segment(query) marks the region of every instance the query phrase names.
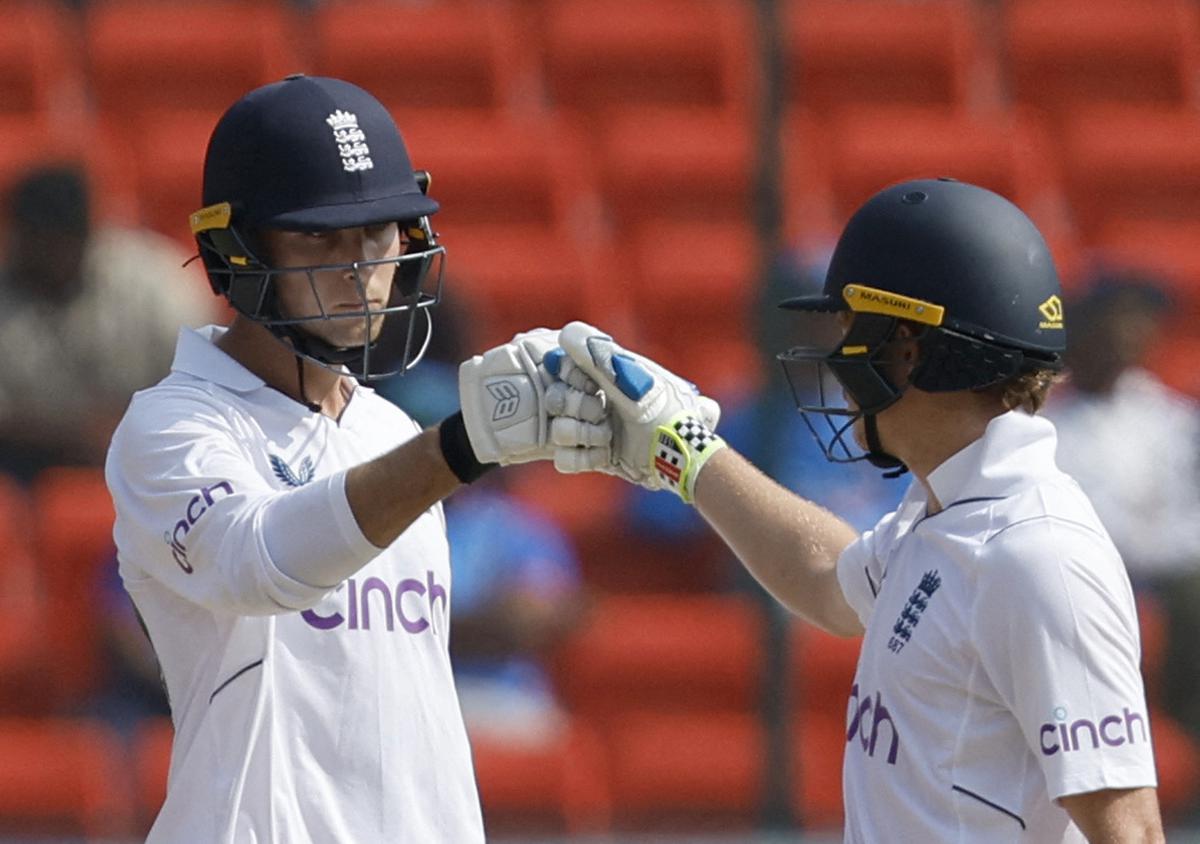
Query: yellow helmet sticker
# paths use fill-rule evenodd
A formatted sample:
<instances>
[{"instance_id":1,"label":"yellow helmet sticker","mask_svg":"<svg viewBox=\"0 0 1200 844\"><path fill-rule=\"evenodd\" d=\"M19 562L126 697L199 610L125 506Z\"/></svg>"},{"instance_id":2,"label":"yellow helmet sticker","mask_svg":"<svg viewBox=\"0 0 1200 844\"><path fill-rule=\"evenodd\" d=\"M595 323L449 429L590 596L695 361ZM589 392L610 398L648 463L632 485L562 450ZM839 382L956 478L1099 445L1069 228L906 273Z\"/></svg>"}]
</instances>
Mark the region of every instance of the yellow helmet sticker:
<instances>
[{"instance_id":1,"label":"yellow helmet sticker","mask_svg":"<svg viewBox=\"0 0 1200 844\"><path fill-rule=\"evenodd\" d=\"M933 326L939 326L944 319L945 307L930 302L862 285L852 284L845 286L842 291L843 297L853 312L881 314L901 318Z\"/></svg>"},{"instance_id":2,"label":"yellow helmet sticker","mask_svg":"<svg viewBox=\"0 0 1200 844\"><path fill-rule=\"evenodd\" d=\"M1039 324L1040 329L1064 329L1064 318L1063 305L1059 296L1053 295L1037 307L1043 319Z\"/></svg>"},{"instance_id":3,"label":"yellow helmet sticker","mask_svg":"<svg viewBox=\"0 0 1200 844\"><path fill-rule=\"evenodd\" d=\"M230 203L224 202L208 206L193 213L189 216L190 227L193 234L213 229L224 229L229 227L232 211Z\"/></svg>"}]
</instances>

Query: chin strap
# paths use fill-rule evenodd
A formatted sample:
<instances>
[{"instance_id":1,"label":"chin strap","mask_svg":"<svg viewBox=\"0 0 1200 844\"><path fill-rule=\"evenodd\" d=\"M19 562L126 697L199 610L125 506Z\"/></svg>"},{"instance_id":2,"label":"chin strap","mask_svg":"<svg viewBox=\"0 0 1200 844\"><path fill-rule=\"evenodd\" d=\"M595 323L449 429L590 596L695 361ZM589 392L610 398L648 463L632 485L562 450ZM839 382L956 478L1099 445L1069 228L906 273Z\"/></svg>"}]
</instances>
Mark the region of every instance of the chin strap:
<instances>
[{"instance_id":1,"label":"chin strap","mask_svg":"<svg viewBox=\"0 0 1200 844\"><path fill-rule=\"evenodd\" d=\"M868 448L866 459L875 467L886 470L884 474L884 478L896 478L906 473L908 469L899 459L884 451L878 433L876 414L867 414L863 416Z\"/></svg>"},{"instance_id":2,"label":"chin strap","mask_svg":"<svg viewBox=\"0 0 1200 844\"><path fill-rule=\"evenodd\" d=\"M317 412L321 411L320 405L309 401L306 395L305 386L304 359L298 354L294 356L297 366L298 389L300 400L310 411Z\"/></svg>"}]
</instances>

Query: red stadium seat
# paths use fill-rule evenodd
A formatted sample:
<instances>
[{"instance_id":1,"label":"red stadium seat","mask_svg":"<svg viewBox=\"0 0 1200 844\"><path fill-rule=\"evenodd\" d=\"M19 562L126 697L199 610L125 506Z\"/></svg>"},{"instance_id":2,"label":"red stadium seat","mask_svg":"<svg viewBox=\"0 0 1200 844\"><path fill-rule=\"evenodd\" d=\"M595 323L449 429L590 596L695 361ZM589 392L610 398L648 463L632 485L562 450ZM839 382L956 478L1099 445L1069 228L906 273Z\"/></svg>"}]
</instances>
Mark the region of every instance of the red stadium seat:
<instances>
[{"instance_id":1,"label":"red stadium seat","mask_svg":"<svg viewBox=\"0 0 1200 844\"><path fill-rule=\"evenodd\" d=\"M840 825L843 815L841 768L846 741L846 714L862 639L850 639L834 636L808 624L796 623L792 628L790 639L791 668L794 688L794 806L799 817L806 827L831 827Z\"/></svg>"},{"instance_id":2,"label":"red stadium seat","mask_svg":"<svg viewBox=\"0 0 1200 844\"><path fill-rule=\"evenodd\" d=\"M1086 242L1095 244L1111 221L1137 219L1174 222L1200 220L1200 114L1186 111L1167 111L1143 108L1098 107L1074 114L1064 124L1061 152L1065 185L1071 209Z\"/></svg>"},{"instance_id":3,"label":"red stadium seat","mask_svg":"<svg viewBox=\"0 0 1200 844\"><path fill-rule=\"evenodd\" d=\"M153 718L145 721L138 727L133 744L133 766L134 794L138 824L142 830L149 830L165 799L174 732L170 718Z\"/></svg>"},{"instance_id":4,"label":"red stadium seat","mask_svg":"<svg viewBox=\"0 0 1200 844\"><path fill-rule=\"evenodd\" d=\"M31 2L10 2L0 6L0 116L17 116L44 129L54 129L64 133L71 131L82 114L84 98L77 46L78 33L66 9L53 3Z\"/></svg>"},{"instance_id":5,"label":"red stadium seat","mask_svg":"<svg viewBox=\"0 0 1200 844\"><path fill-rule=\"evenodd\" d=\"M1200 26L1195 5L1187 0L1014 0L1005 5L1005 45L1015 101L1057 114L1088 103L1115 102L1172 107L1194 107L1197 102L1197 81L1200 70Z\"/></svg>"},{"instance_id":6,"label":"red stadium seat","mask_svg":"<svg viewBox=\"0 0 1200 844\"><path fill-rule=\"evenodd\" d=\"M597 135L602 190L622 241L631 226L665 220L690 221L744 220L750 218L756 152L753 121L746 115L709 109L632 109L612 110Z\"/></svg>"},{"instance_id":7,"label":"red stadium seat","mask_svg":"<svg viewBox=\"0 0 1200 844\"><path fill-rule=\"evenodd\" d=\"M1054 165L1050 142L1037 122L1022 119L1019 115L994 113L980 116L957 115L929 108L883 108L846 110L828 124L827 144L820 154L828 170L836 219L845 220L870 196L889 184L912 178L950 177L980 185L1009 198L1030 215L1048 241L1062 275L1075 272L1074 229L1066 209L1061 180ZM812 128L802 121L799 128L786 133L785 157L789 164L813 158Z\"/></svg>"},{"instance_id":8,"label":"red stadium seat","mask_svg":"<svg viewBox=\"0 0 1200 844\"><path fill-rule=\"evenodd\" d=\"M649 4L632 0L575 0L571 3L547 3L545 77L550 99L558 106L596 117L611 106L675 106L743 110L750 105L751 72L755 57L747 5L727 0L668 0Z\"/></svg>"},{"instance_id":9,"label":"red stadium seat","mask_svg":"<svg viewBox=\"0 0 1200 844\"><path fill-rule=\"evenodd\" d=\"M861 645L861 639L836 637L810 625L797 623L793 625L790 643L791 664L796 692L796 706L802 710L834 714L844 721Z\"/></svg>"},{"instance_id":10,"label":"red stadium seat","mask_svg":"<svg viewBox=\"0 0 1200 844\"><path fill-rule=\"evenodd\" d=\"M763 621L755 604L741 597L712 595L643 595L603 597L592 609L590 623L567 644L560 655L559 687L569 709L602 719L623 717L621 713L632 706L642 709L659 708L675 712L748 711L755 706L759 691Z\"/></svg>"},{"instance_id":11,"label":"red stadium seat","mask_svg":"<svg viewBox=\"0 0 1200 844\"><path fill-rule=\"evenodd\" d=\"M863 202L886 185L912 178L950 177L980 185L1012 199L1033 213L1058 186L1047 157L1046 145L1035 128L1007 115L980 117L955 115L928 109L880 108L847 112L829 125L827 155L838 215L845 219Z\"/></svg>"},{"instance_id":12,"label":"red stadium seat","mask_svg":"<svg viewBox=\"0 0 1200 844\"><path fill-rule=\"evenodd\" d=\"M82 835L90 840L122 838L131 833L132 807L129 799L130 783L125 770L123 748L119 736L101 724L80 720L54 719L41 720L5 719L0 720L0 831L11 834Z\"/></svg>"},{"instance_id":13,"label":"red stadium seat","mask_svg":"<svg viewBox=\"0 0 1200 844\"><path fill-rule=\"evenodd\" d=\"M614 811L617 826L662 827L673 830L727 827L749 829L756 821L764 796L766 737L760 719L752 712L696 712L661 710L628 713L615 722L605 736L609 752Z\"/></svg>"},{"instance_id":14,"label":"red stadium seat","mask_svg":"<svg viewBox=\"0 0 1200 844\"><path fill-rule=\"evenodd\" d=\"M415 166L432 172L431 194L443 205L433 222L448 250L448 296L461 286L487 322L476 334L482 343L504 342L516 331L538 324L556 324L610 310L613 296L612 287L599 283L604 264L596 254L600 246L595 183L580 139L568 128L548 119L513 120L433 112L403 129Z\"/></svg>"},{"instance_id":15,"label":"red stadium seat","mask_svg":"<svg viewBox=\"0 0 1200 844\"><path fill-rule=\"evenodd\" d=\"M1173 299L1176 313L1190 321L1200 315L1200 218L1176 221L1170 220L1124 219L1115 215L1103 225L1093 242L1095 258L1102 263L1123 268L1140 269L1153 273L1166 285Z\"/></svg>"},{"instance_id":16,"label":"red stadium seat","mask_svg":"<svg viewBox=\"0 0 1200 844\"><path fill-rule=\"evenodd\" d=\"M529 98L532 68L526 69L523 56L527 54L510 9L502 2L435 3L401 6L379 0L359 0L319 5L313 16L316 73L347 79L366 88L402 115L432 108L496 111L510 108Z\"/></svg>"},{"instance_id":17,"label":"red stadium seat","mask_svg":"<svg viewBox=\"0 0 1200 844\"><path fill-rule=\"evenodd\" d=\"M793 807L798 821L807 829L841 829L844 822L844 811L842 781L842 769L846 743L846 719L844 711L834 712L803 710L794 716L792 765L793 783Z\"/></svg>"},{"instance_id":18,"label":"red stadium seat","mask_svg":"<svg viewBox=\"0 0 1200 844\"><path fill-rule=\"evenodd\" d=\"M666 367L689 374L706 394L724 398L744 398L754 393L764 362L753 341L752 322L759 250L755 233L746 218L735 214L702 222L665 222L637 227L629 240L631 276L618 282L634 304L638 322L637 343ZM634 337L624 341L634 346Z\"/></svg>"},{"instance_id":19,"label":"red stadium seat","mask_svg":"<svg viewBox=\"0 0 1200 844\"><path fill-rule=\"evenodd\" d=\"M220 117L221 112L187 109L144 111L129 131L113 133L124 138L137 164L142 224L174 239L190 254L197 249L188 223L188 216L201 207L204 157L210 136Z\"/></svg>"},{"instance_id":20,"label":"red stadium seat","mask_svg":"<svg viewBox=\"0 0 1200 844\"><path fill-rule=\"evenodd\" d=\"M789 72L786 96L793 105L818 113L832 113L844 107L907 104L958 110L970 105L979 82L987 51L981 47L974 26L971 4L965 0L927 0L900 4L890 0L806 0L787 4L786 55Z\"/></svg>"},{"instance_id":21,"label":"red stadium seat","mask_svg":"<svg viewBox=\"0 0 1200 844\"><path fill-rule=\"evenodd\" d=\"M1170 823L1174 819L1186 822L1190 812L1194 811L1195 802L1200 793L1200 747L1197 743L1196 738L1164 712L1152 709L1150 715L1158 782L1157 796L1165 819Z\"/></svg>"},{"instance_id":22,"label":"red stadium seat","mask_svg":"<svg viewBox=\"0 0 1200 844\"><path fill-rule=\"evenodd\" d=\"M574 722L548 742L527 746L520 743L498 741L474 734L471 739L475 770L487 828L492 833L508 828L524 833L539 827L564 831L570 834L596 833L609 829L612 811L605 745L599 736L583 722Z\"/></svg>"},{"instance_id":23,"label":"red stadium seat","mask_svg":"<svg viewBox=\"0 0 1200 844\"><path fill-rule=\"evenodd\" d=\"M195 3L162 3L151 0L109 0L88 6L85 21L85 42L92 93L102 116L126 122L149 110L183 108L222 111L249 90L304 69L295 54L293 25L287 5L274 2L259 3L240 0L205 0Z\"/></svg>"},{"instance_id":24,"label":"red stadium seat","mask_svg":"<svg viewBox=\"0 0 1200 844\"><path fill-rule=\"evenodd\" d=\"M92 689L98 678L100 614L105 610L97 600L100 566L111 559L113 507L102 473L93 469L55 468L46 470L37 478L32 491L34 549L46 589L49 616L55 621L43 631L54 656L48 671L58 700L65 702L78 701Z\"/></svg>"},{"instance_id":25,"label":"red stadium seat","mask_svg":"<svg viewBox=\"0 0 1200 844\"><path fill-rule=\"evenodd\" d=\"M47 617L47 609L28 531L31 518L31 505L23 489L6 476L0 476L0 559L4 560L0 574L0 714L31 714L45 712L48 688L45 666L49 658L44 640L43 630Z\"/></svg>"}]
</instances>

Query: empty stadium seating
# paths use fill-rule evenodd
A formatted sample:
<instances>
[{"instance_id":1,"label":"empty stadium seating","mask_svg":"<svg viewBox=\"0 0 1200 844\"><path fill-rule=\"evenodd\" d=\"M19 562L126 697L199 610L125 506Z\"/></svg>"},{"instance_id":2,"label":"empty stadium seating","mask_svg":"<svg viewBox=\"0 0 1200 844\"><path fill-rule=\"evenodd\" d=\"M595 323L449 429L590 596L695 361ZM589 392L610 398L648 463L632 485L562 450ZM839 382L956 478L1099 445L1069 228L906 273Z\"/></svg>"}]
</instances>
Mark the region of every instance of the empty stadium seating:
<instances>
[{"instance_id":1,"label":"empty stadium seating","mask_svg":"<svg viewBox=\"0 0 1200 844\"><path fill-rule=\"evenodd\" d=\"M936 107L951 111L966 109L976 97L975 88L982 83L982 64L990 55L981 46L973 17L973 5L967 0L926 0L901 4L886 0L805 0L780 5L784 12L786 65L785 96L788 102L807 111L828 114L849 107L907 104Z\"/></svg>"},{"instance_id":2,"label":"empty stadium seating","mask_svg":"<svg viewBox=\"0 0 1200 844\"><path fill-rule=\"evenodd\" d=\"M530 106L534 98L532 70L511 10L503 2L441 3L403 6L377 0L321 4L313 15L314 72L346 79L369 89L397 114L419 117L423 109L460 109L498 112Z\"/></svg>"},{"instance_id":3,"label":"empty stadium seating","mask_svg":"<svg viewBox=\"0 0 1200 844\"><path fill-rule=\"evenodd\" d=\"M747 4L724 0L668 0L648 4L633 0L575 0L571 2L547 4L544 27L545 85L549 99L556 106L593 118L615 106L681 106L746 111L749 105L755 58Z\"/></svg>"},{"instance_id":4,"label":"empty stadium seating","mask_svg":"<svg viewBox=\"0 0 1200 844\"><path fill-rule=\"evenodd\" d=\"M1099 106L1077 112L1065 119L1059 152L1068 200L1084 238L1091 243L1111 220L1195 221L1200 218L1200 112L1139 107Z\"/></svg>"},{"instance_id":5,"label":"empty stadium seating","mask_svg":"<svg viewBox=\"0 0 1200 844\"><path fill-rule=\"evenodd\" d=\"M78 57L78 27L65 9L54 4L28 0L6 4L0 12L4 25L0 27L0 116L18 117L45 130L56 130L63 134L77 130L81 124L85 92L81 66Z\"/></svg>"},{"instance_id":6,"label":"empty stadium seating","mask_svg":"<svg viewBox=\"0 0 1200 844\"><path fill-rule=\"evenodd\" d=\"M88 469L58 468L42 472L32 491L33 513L32 527L33 544L46 594L46 614L56 621L43 631L52 656L47 668L54 695L60 706L68 706L93 690L101 670L99 620L105 608L96 600L100 579L100 566L111 559L113 508L101 471Z\"/></svg>"},{"instance_id":7,"label":"empty stadium seating","mask_svg":"<svg viewBox=\"0 0 1200 844\"><path fill-rule=\"evenodd\" d=\"M1004 47L1008 80L1015 101L1055 116L1087 104L1117 103L1196 108L1200 64L1200 19L1195 3L1182 0L1011 0L1004 4Z\"/></svg>"},{"instance_id":8,"label":"empty stadium seating","mask_svg":"<svg viewBox=\"0 0 1200 844\"><path fill-rule=\"evenodd\" d=\"M83 836L90 840L111 839L128 833L132 826L131 782L126 774L125 756L120 738L108 726L84 720L51 718L45 719L0 719L0 834Z\"/></svg>"},{"instance_id":9,"label":"empty stadium seating","mask_svg":"<svg viewBox=\"0 0 1200 844\"><path fill-rule=\"evenodd\" d=\"M274 2L257 3L238 0L207 0L201 3L162 3L151 0L106 0L88 6L85 22L84 38L90 90L100 113L114 120L127 121L148 110L181 107L222 110L250 89L306 69L296 54L291 6Z\"/></svg>"}]
</instances>

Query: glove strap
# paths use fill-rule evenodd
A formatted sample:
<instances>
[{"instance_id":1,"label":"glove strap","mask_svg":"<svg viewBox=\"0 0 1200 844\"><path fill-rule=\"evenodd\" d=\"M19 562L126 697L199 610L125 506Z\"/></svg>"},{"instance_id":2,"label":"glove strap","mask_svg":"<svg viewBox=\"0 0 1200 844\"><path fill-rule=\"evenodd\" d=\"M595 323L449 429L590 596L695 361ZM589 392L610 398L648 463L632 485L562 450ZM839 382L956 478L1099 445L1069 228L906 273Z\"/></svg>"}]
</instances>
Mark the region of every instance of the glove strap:
<instances>
[{"instance_id":1,"label":"glove strap","mask_svg":"<svg viewBox=\"0 0 1200 844\"><path fill-rule=\"evenodd\" d=\"M693 495L697 476L704 465L715 453L726 447L725 441L711 430L704 422L690 411L683 411L657 427L652 445L651 466L665 487L679 495L685 503L693 504Z\"/></svg>"},{"instance_id":2,"label":"glove strap","mask_svg":"<svg viewBox=\"0 0 1200 844\"><path fill-rule=\"evenodd\" d=\"M439 426L439 440L442 453L447 465L458 479L465 484L469 484L500 464L497 463L483 463L478 460L470 441L462 412L459 411L443 420Z\"/></svg>"}]
</instances>

